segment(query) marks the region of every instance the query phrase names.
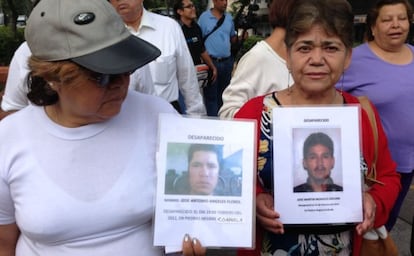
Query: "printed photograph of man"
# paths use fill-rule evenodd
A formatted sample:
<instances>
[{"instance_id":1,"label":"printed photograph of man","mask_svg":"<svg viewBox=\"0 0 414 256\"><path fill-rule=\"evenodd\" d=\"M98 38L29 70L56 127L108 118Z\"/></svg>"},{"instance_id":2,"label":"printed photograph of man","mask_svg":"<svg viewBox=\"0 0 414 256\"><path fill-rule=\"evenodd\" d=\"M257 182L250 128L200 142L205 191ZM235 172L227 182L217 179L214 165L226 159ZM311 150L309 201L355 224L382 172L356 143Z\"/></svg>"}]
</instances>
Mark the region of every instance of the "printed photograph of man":
<instances>
[{"instance_id":1,"label":"printed photograph of man","mask_svg":"<svg viewBox=\"0 0 414 256\"><path fill-rule=\"evenodd\" d=\"M205 144L192 144L189 149L188 154L189 163L188 164L188 176L190 188L190 195L212 195L218 183L219 176L219 172L221 167L222 157L222 150L217 145Z\"/></svg>"},{"instance_id":2,"label":"printed photograph of man","mask_svg":"<svg viewBox=\"0 0 414 256\"><path fill-rule=\"evenodd\" d=\"M169 160L167 165L168 169L166 174L165 191L166 194L197 195L216 196L241 196L241 166L242 150L231 151L226 154L223 153L225 145L209 144L201 144L171 143L168 148Z\"/></svg>"},{"instance_id":3,"label":"printed photograph of man","mask_svg":"<svg viewBox=\"0 0 414 256\"><path fill-rule=\"evenodd\" d=\"M303 169L307 172L308 176L306 182L294 187L294 192L312 192L343 191L343 187L334 183L334 181L331 177L331 173L335 165L334 148L334 144L331 138L326 134L322 132L316 132L310 134L306 139L303 145L303 162L302 160Z\"/></svg>"}]
</instances>

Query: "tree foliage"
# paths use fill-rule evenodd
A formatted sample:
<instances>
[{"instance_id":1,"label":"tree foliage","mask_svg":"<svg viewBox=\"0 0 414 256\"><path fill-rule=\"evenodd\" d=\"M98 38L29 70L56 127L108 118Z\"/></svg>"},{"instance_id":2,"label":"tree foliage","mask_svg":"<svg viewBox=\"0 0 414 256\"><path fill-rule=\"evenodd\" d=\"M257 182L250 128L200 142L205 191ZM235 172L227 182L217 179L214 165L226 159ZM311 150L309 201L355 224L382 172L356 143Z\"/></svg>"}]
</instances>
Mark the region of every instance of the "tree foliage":
<instances>
[{"instance_id":1,"label":"tree foliage","mask_svg":"<svg viewBox=\"0 0 414 256\"><path fill-rule=\"evenodd\" d=\"M0 9L4 13L5 17L5 25L9 26L12 30L14 33L17 37L16 22L18 15L24 15L29 16L30 13L32 9L32 1L30 0L0 0Z\"/></svg>"}]
</instances>

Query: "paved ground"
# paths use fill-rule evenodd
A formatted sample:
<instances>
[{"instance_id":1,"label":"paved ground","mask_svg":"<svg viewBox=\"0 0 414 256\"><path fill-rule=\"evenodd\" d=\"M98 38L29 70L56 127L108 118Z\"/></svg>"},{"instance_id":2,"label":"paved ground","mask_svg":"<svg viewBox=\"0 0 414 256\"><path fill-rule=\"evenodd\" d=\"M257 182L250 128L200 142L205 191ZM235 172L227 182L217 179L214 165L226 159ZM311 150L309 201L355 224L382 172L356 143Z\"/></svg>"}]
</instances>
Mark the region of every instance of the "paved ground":
<instances>
[{"instance_id":1,"label":"paved ground","mask_svg":"<svg viewBox=\"0 0 414 256\"><path fill-rule=\"evenodd\" d=\"M414 210L414 181L411 186L410 190L403 204L402 209L400 213L400 217L397 222L391 233L392 236L397 244L399 251L400 256L411 256L410 249L410 242L412 227L412 222Z\"/></svg>"},{"instance_id":2,"label":"paved ground","mask_svg":"<svg viewBox=\"0 0 414 256\"><path fill-rule=\"evenodd\" d=\"M399 249L399 256L411 256L410 249L410 242L411 236L412 222L414 210L414 182L405 200L400 213L400 217L397 222L391 233L391 235L396 243ZM207 254L209 256L234 256L236 255L234 250L209 250Z\"/></svg>"}]
</instances>

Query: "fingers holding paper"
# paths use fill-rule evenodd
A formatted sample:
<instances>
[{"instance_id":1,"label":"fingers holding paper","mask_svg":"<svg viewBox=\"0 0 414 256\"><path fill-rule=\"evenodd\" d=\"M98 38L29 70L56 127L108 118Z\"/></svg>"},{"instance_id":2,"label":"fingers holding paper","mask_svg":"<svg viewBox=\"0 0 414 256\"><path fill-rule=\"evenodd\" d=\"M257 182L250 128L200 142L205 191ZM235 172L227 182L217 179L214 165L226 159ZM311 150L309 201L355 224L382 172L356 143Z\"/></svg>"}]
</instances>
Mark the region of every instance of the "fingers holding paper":
<instances>
[{"instance_id":1,"label":"fingers holding paper","mask_svg":"<svg viewBox=\"0 0 414 256\"><path fill-rule=\"evenodd\" d=\"M375 220L376 204L374 200L370 194L366 192L364 193L363 206L363 216L364 214L363 222L357 225L356 227L356 231L357 231L359 235L363 235L365 233L369 230L373 228Z\"/></svg>"},{"instance_id":2,"label":"fingers holding paper","mask_svg":"<svg viewBox=\"0 0 414 256\"><path fill-rule=\"evenodd\" d=\"M283 234L284 232L283 224L278 220L280 216L274 209L274 201L273 197L269 194L265 193L261 193L256 196L256 209L257 219L262 226L267 230L274 233L279 234Z\"/></svg>"},{"instance_id":3,"label":"fingers holding paper","mask_svg":"<svg viewBox=\"0 0 414 256\"><path fill-rule=\"evenodd\" d=\"M202 256L206 255L206 248L202 246L199 240L195 238L191 238L188 234L186 234L183 240L183 246L182 244L183 251L182 255L185 256Z\"/></svg>"}]
</instances>

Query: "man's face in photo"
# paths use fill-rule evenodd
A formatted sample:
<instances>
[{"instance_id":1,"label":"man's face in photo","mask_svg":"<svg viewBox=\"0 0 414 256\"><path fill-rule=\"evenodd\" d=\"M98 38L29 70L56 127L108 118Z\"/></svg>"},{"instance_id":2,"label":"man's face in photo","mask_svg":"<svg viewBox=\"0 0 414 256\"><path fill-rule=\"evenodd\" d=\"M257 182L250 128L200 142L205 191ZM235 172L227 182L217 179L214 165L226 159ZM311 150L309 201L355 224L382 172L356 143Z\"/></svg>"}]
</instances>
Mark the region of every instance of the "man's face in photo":
<instances>
[{"instance_id":1,"label":"man's face in photo","mask_svg":"<svg viewBox=\"0 0 414 256\"><path fill-rule=\"evenodd\" d=\"M219 163L218 158L216 153L212 151L195 151L193 155L189 164L189 181L191 189L191 194L202 195L209 195L213 194L213 192L218 182L219 168Z\"/></svg>"},{"instance_id":2,"label":"man's face in photo","mask_svg":"<svg viewBox=\"0 0 414 256\"><path fill-rule=\"evenodd\" d=\"M330 177L331 170L334 168L335 160L332 154L326 146L318 144L309 148L309 149L303 161L303 165L305 170L307 170L309 176L313 181L318 182L322 182L326 179Z\"/></svg>"}]
</instances>

